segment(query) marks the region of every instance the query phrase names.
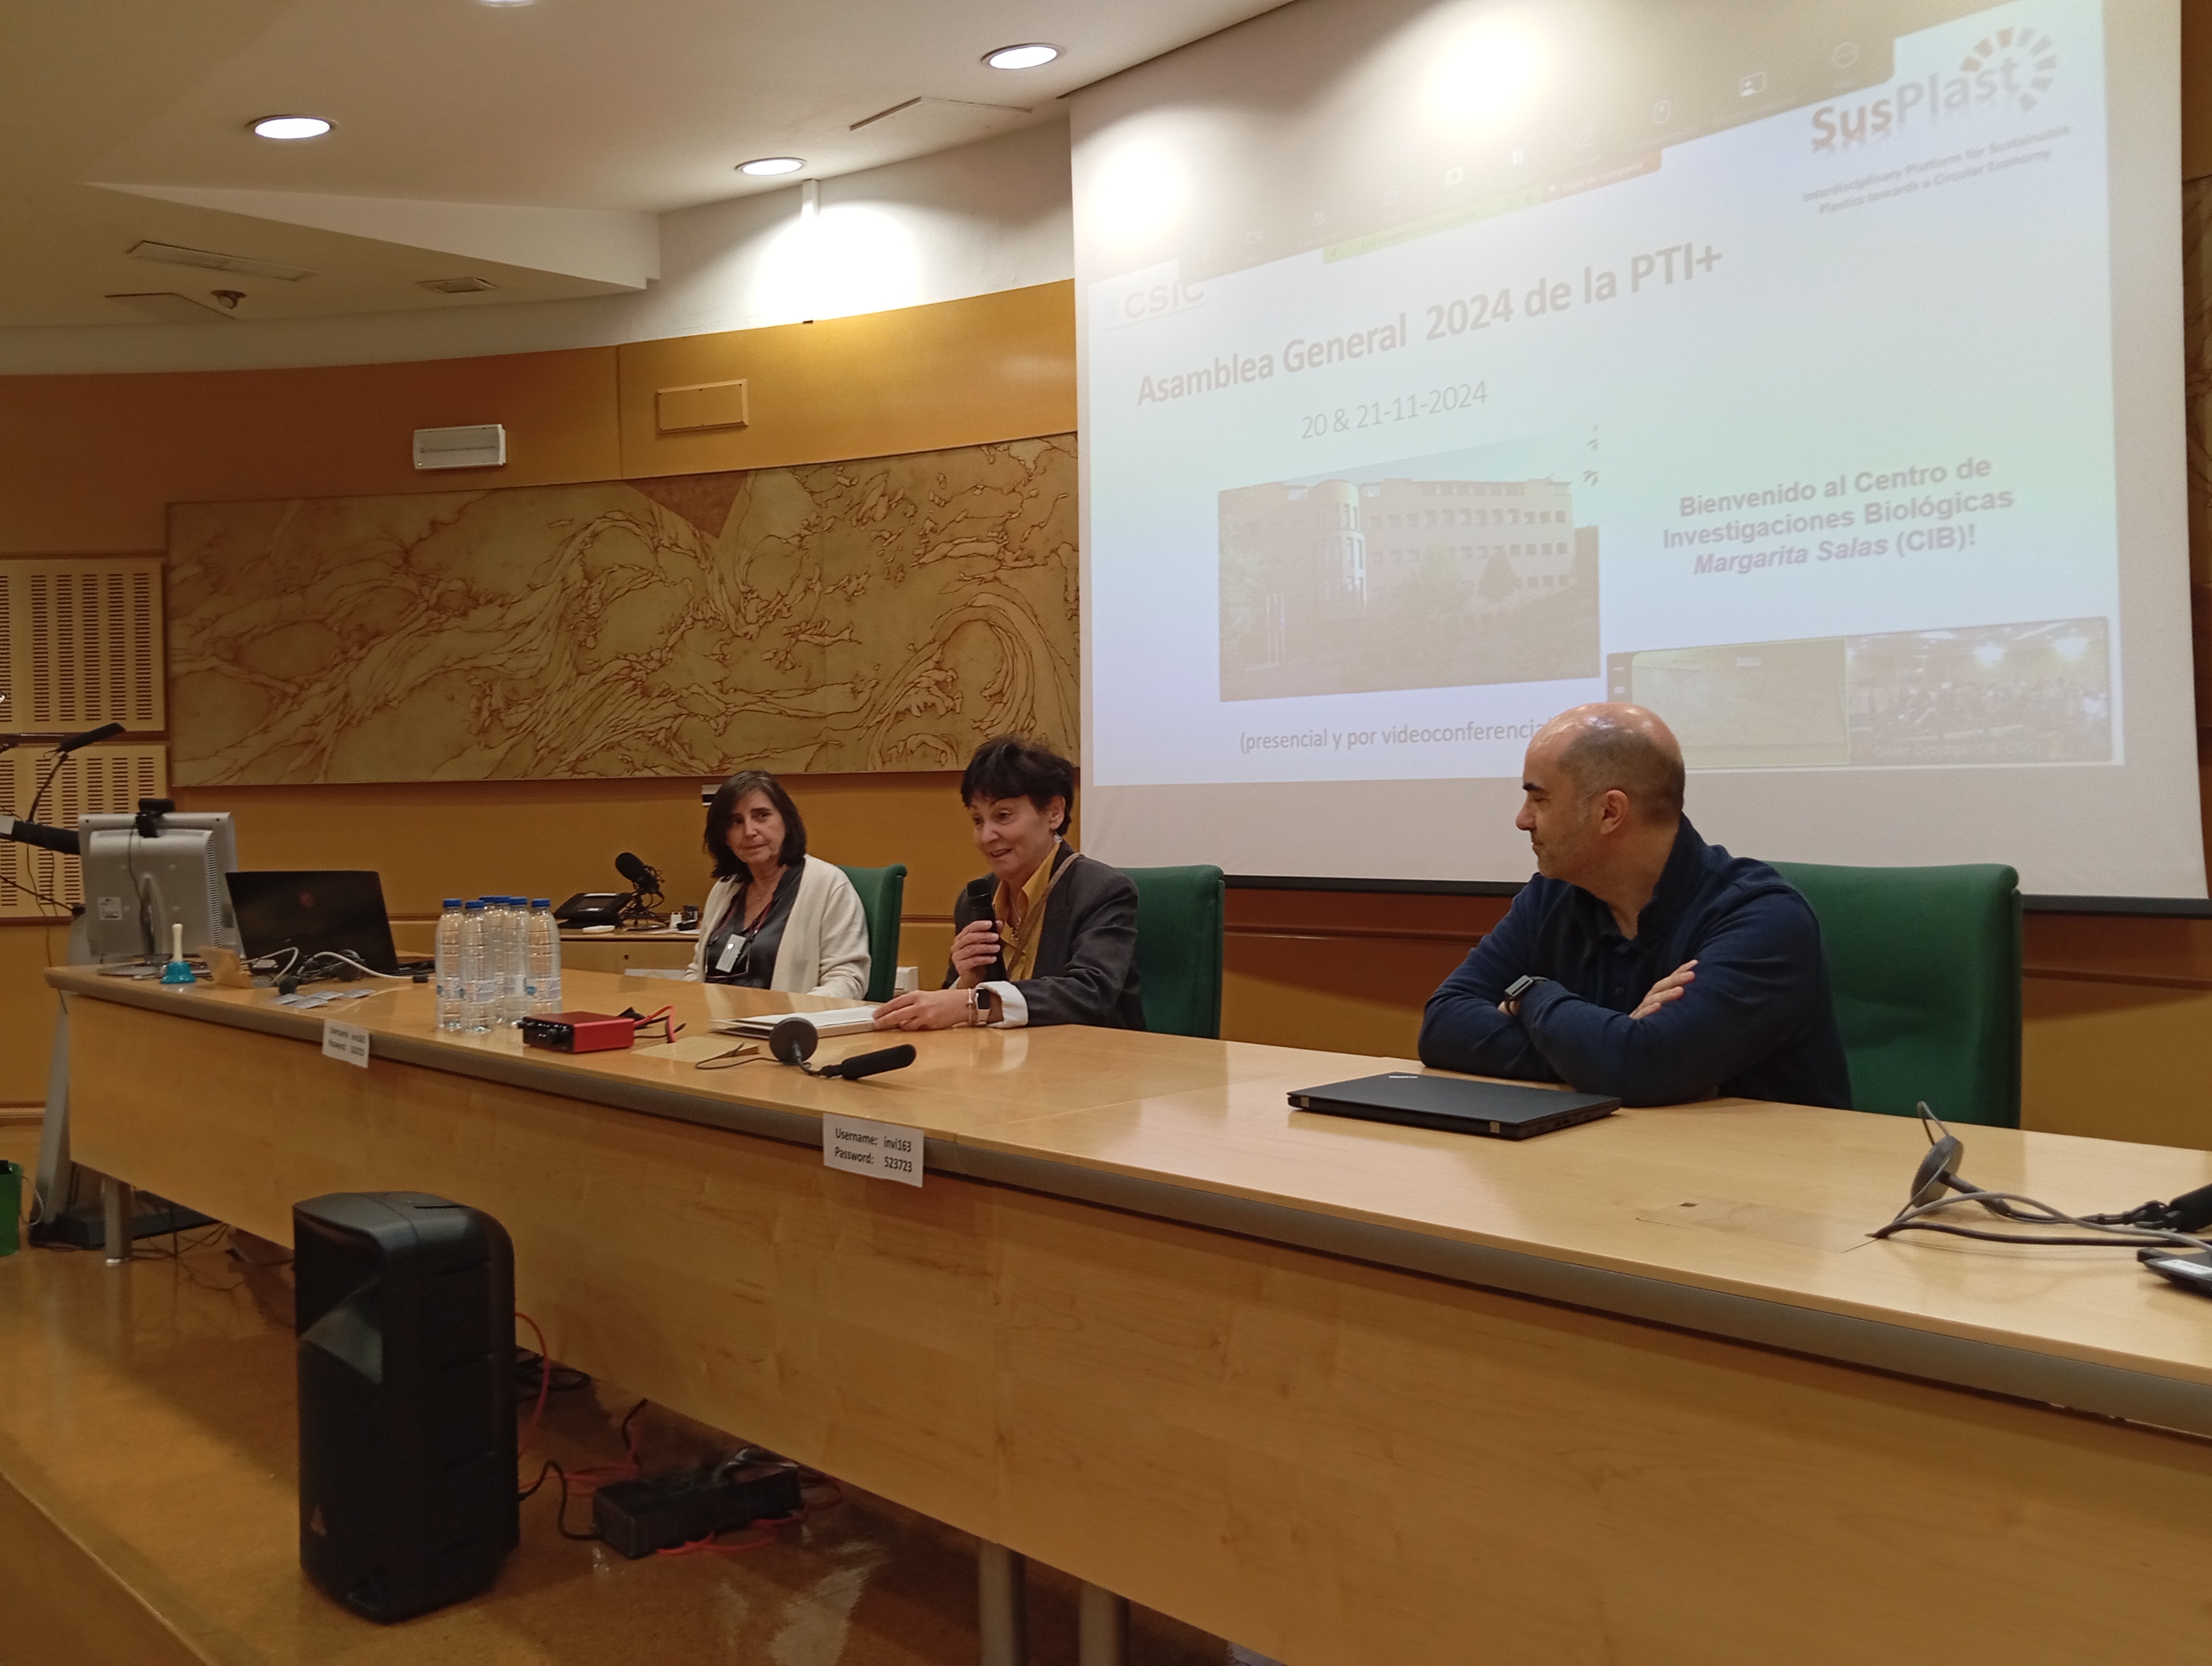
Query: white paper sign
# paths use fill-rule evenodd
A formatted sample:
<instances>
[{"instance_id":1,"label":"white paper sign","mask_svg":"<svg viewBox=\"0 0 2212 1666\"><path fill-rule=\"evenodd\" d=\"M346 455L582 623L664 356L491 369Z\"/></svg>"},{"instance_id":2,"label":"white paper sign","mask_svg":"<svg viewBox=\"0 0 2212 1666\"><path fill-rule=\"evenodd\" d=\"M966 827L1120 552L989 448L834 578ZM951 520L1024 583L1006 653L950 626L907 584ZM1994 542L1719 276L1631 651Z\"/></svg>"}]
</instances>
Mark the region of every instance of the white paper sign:
<instances>
[{"instance_id":1,"label":"white paper sign","mask_svg":"<svg viewBox=\"0 0 2212 1666\"><path fill-rule=\"evenodd\" d=\"M370 1033L364 1028L335 1020L325 1020L323 1027L322 1052L325 1057L367 1068L370 1055Z\"/></svg>"},{"instance_id":2,"label":"white paper sign","mask_svg":"<svg viewBox=\"0 0 2212 1666\"><path fill-rule=\"evenodd\" d=\"M918 1187L923 1184L924 1136L919 1128L827 1113L823 1119L823 1150L826 1166Z\"/></svg>"}]
</instances>

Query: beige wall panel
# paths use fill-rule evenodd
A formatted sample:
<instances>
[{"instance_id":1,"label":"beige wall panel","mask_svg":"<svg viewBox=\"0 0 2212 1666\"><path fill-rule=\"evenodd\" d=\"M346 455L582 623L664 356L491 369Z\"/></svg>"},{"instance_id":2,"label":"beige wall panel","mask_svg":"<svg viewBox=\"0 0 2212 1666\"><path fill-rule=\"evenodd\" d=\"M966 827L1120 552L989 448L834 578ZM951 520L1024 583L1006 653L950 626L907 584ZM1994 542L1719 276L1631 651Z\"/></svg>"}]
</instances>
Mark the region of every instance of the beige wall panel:
<instances>
[{"instance_id":1,"label":"beige wall panel","mask_svg":"<svg viewBox=\"0 0 2212 1666\"><path fill-rule=\"evenodd\" d=\"M661 871L669 903L703 903L711 879L703 840L702 778L557 782L466 782L320 787L179 788L180 809L229 811L236 817L241 866L258 868L368 867L380 872L388 909L396 916L434 916L443 897L517 893L561 899L575 891L625 889L613 866L617 853L629 849ZM862 775L783 775L807 826L811 854L854 867L907 863L906 909L948 916L956 891L981 869L957 795L957 773L916 772Z\"/></svg>"},{"instance_id":2,"label":"beige wall panel","mask_svg":"<svg viewBox=\"0 0 2212 1666\"><path fill-rule=\"evenodd\" d=\"M1036 734L1073 753L1078 740L1076 449L1067 435L821 465L624 482L361 498L179 505L172 509L168 569L173 767L178 782L193 786L664 776L721 773L737 759L784 772L959 768L982 739L1012 730Z\"/></svg>"},{"instance_id":3,"label":"beige wall panel","mask_svg":"<svg viewBox=\"0 0 2212 1666\"><path fill-rule=\"evenodd\" d=\"M2212 990L2032 977L2025 984L2023 1126L2031 1128L2212 1151L2212 1072L2206 1067L2206 1035L2212 1031ZM2079 1199L2074 1204L2093 1209L2125 1208L2142 1199Z\"/></svg>"},{"instance_id":4,"label":"beige wall panel","mask_svg":"<svg viewBox=\"0 0 2212 1666\"><path fill-rule=\"evenodd\" d=\"M1056 283L952 301L811 323L628 344L621 349L622 474L631 477L856 458L1068 432L1075 427L1073 285ZM659 389L734 380L746 380L749 422L744 428L665 434L656 416Z\"/></svg>"},{"instance_id":5,"label":"beige wall panel","mask_svg":"<svg viewBox=\"0 0 2212 1666\"><path fill-rule=\"evenodd\" d=\"M10 730L67 733L115 721L139 732L160 732L166 723L166 683L162 650L161 563L159 556L101 559L0 559L0 692L9 696L0 717Z\"/></svg>"}]
</instances>

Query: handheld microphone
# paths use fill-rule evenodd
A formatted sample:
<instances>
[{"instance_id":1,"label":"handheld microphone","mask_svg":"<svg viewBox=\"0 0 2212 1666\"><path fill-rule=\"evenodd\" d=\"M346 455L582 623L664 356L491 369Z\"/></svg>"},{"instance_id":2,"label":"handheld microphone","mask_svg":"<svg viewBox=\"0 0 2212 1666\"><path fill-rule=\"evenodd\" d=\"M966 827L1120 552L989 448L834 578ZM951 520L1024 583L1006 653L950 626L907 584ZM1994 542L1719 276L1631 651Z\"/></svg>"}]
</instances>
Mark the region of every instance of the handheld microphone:
<instances>
[{"instance_id":1,"label":"handheld microphone","mask_svg":"<svg viewBox=\"0 0 2212 1666\"><path fill-rule=\"evenodd\" d=\"M916 1061L916 1050L910 1043L852 1056L817 1070L806 1066L811 1073L822 1078L853 1080L909 1066Z\"/></svg>"},{"instance_id":2,"label":"handheld microphone","mask_svg":"<svg viewBox=\"0 0 2212 1666\"><path fill-rule=\"evenodd\" d=\"M110 722L69 738L56 744L53 750L57 755L66 755L83 747L102 742L125 733L125 726L119 722Z\"/></svg>"},{"instance_id":3,"label":"handheld microphone","mask_svg":"<svg viewBox=\"0 0 2212 1666\"><path fill-rule=\"evenodd\" d=\"M780 1061L793 1065L817 1078L854 1080L912 1065L917 1055L912 1044L903 1044L848 1058L818 1069L808 1063L820 1039L814 1025L800 1014L781 1019L772 1030L769 1037L769 1052Z\"/></svg>"}]
</instances>

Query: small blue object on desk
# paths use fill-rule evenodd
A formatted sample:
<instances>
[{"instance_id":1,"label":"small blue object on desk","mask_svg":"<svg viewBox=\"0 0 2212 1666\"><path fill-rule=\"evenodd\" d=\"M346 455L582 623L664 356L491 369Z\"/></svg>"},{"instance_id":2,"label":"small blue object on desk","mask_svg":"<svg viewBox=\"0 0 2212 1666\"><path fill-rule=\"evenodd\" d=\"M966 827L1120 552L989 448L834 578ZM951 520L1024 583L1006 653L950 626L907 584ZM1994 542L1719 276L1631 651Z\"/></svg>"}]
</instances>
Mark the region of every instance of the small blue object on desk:
<instances>
[{"instance_id":1,"label":"small blue object on desk","mask_svg":"<svg viewBox=\"0 0 2212 1666\"><path fill-rule=\"evenodd\" d=\"M159 982L165 986L194 984L197 976L183 954L183 927L181 923L173 925L172 957L164 967Z\"/></svg>"}]
</instances>

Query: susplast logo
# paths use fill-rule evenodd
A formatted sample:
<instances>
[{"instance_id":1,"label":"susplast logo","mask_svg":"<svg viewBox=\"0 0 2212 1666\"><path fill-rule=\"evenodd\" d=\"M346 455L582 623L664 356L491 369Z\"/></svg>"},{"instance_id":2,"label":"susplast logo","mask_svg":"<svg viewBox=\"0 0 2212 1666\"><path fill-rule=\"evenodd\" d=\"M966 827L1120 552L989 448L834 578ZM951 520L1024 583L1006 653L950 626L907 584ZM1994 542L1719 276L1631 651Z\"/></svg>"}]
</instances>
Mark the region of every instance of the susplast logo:
<instances>
[{"instance_id":1,"label":"susplast logo","mask_svg":"<svg viewBox=\"0 0 2212 1666\"><path fill-rule=\"evenodd\" d=\"M1879 98L1850 106L1824 104L1812 113L1811 149L1817 153L1846 149L1908 133L1930 130L1947 120L2007 108L2030 112L2045 98L2053 84L2059 59L2057 46L2050 35L2029 27L2008 27L1978 41L1954 74L1932 73L1899 82Z\"/></svg>"}]
</instances>

